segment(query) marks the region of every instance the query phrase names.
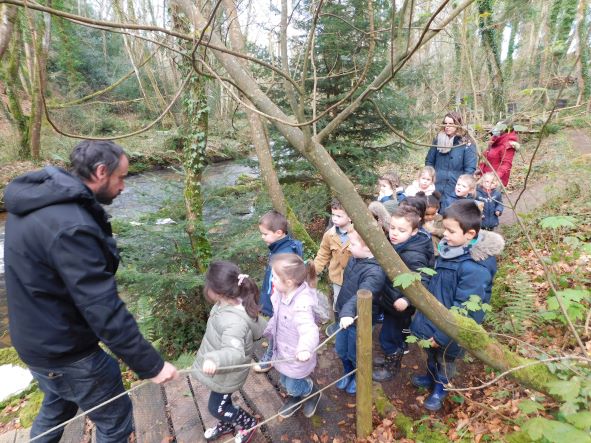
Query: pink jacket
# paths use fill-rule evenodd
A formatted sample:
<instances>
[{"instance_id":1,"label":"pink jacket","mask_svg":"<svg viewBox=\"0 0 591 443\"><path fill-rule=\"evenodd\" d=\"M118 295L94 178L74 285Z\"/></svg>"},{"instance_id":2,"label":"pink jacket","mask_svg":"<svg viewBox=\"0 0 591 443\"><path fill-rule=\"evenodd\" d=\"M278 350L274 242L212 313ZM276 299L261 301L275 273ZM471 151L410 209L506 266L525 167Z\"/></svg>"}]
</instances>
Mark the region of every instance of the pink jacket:
<instances>
[{"instance_id":1,"label":"pink jacket","mask_svg":"<svg viewBox=\"0 0 591 443\"><path fill-rule=\"evenodd\" d=\"M313 354L307 362L301 362L297 360L273 364L280 373L289 377L299 379L307 377L314 369L316 365L316 353L312 351L319 345L319 329L315 322L313 308L318 303L316 290L310 287L305 282L286 298L275 289L271 297L274 313L263 333L267 337L273 337L274 341L273 360L294 358L298 352L306 350Z\"/></svg>"}]
</instances>

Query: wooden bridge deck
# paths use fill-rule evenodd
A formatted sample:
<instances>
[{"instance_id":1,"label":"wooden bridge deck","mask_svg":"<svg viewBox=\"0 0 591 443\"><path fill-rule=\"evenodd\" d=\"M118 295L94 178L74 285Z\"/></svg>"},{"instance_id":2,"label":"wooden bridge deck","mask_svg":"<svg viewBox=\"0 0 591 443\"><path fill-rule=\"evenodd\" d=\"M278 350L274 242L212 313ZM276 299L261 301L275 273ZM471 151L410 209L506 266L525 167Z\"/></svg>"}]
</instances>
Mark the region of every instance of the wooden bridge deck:
<instances>
[{"instance_id":1,"label":"wooden bridge deck","mask_svg":"<svg viewBox=\"0 0 591 443\"><path fill-rule=\"evenodd\" d=\"M167 383L162 386L148 383L130 394L134 409L134 419L137 439L137 443L200 443L205 442L203 435L205 429L215 424L216 420L209 413L207 409L209 390L191 376L184 375L177 380ZM277 418L262 426L253 439L252 443L264 443L300 441L319 441L314 434L327 436L321 441L332 441L336 436L338 441L344 441L343 434L355 435L353 414L355 409L341 410L336 404L341 403L337 398L337 394L343 395L333 387L326 391L319 404L316 417L308 420L299 412L288 419ZM233 395L234 402L255 415L262 421L276 414L284 401L277 389L279 374L273 370L266 374L259 374L251 371L245 384L241 390ZM66 428L60 443L95 443L94 427L89 420L80 419L70 423ZM340 376L340 365L328 362L319 366L313 376L321 387ZM29 429L19 429L0 435L0 443L20 443L29 441ZM325 348L319 352L331 359L335 358L333 350ZM264 352L259 343L255 352L259 357ZM217 441L222 442L231 437L227 435ZM350 401L354 402L356 397L350 397Z\"/></svg>"}]
</instances>

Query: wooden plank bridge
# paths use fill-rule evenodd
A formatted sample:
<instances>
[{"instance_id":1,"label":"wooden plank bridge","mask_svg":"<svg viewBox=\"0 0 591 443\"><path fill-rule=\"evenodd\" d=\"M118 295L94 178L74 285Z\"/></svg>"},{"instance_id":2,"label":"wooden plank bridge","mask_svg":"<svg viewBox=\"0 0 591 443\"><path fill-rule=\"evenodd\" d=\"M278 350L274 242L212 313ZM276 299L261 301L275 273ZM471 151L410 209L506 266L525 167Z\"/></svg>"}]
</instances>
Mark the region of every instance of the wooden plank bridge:
<instances>
[{"instance_id":1,"label":"wooden plank bridge","mask_svg":"<svg viewBox=\"0 0 591 443\"><path fill-rule=\"evenodd\" d=\"M216 420L208 413L209 390L191 376L183 375L177 380L159 386L149 383L130 393L133 406L137 443L205 443L203 435L205 429L215 424ZM320 441L313 435L330 437L330 441L350 441L355 434L354 405L356 397L342 398L343 394L332 387L326 391L319 404L315 418L307 419L299 412L287 419L277 418L262 426L253 439L252 443ZM251 370L244 387L233 395L234 403L253 413L262 421L276 414L284 401L279 391L279 374L274 369L266 374L258 374ZM67 425L61 443L95 443L94 426L89 420L81 418ZM341 376L341 370L331 346L318 352L325 355L325 364L318 367L313 375L320 388ZM0 435L0 443L17 443L28 442L30 429L19 429ZM263 351L259 344L255 352L259 357ZM221 442L228 440L229 434L217 440Z\"/></svg>"}]
</instances>

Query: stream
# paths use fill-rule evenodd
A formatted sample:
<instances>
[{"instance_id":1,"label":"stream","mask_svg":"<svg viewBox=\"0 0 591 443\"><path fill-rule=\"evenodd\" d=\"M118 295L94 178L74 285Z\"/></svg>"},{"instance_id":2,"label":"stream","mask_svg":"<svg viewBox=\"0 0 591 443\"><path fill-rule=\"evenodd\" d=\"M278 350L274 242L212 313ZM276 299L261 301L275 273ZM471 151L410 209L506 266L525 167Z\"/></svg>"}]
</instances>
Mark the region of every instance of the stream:
<instances>
[{"instance_id":1,"label":"stream","mask_svg":"<svg viewBox=\"0 0 591 443\"><path fill-rule=\"evenodd\" d=\"M125 189L121 195L114 200L113 204L104 207L114 220L136 221L143 215L153 213L170 203L182 199L184 180L182 173L172 168L140 174L126 178ZM203 193L206 194L214 189L235 185L238 177L242 175L253 177L258 177L258 170L250 167L232 162L223 162L207 166L203 173L202 182ZM10 346L10 338L8 334L8 320L3 258L5 225L7 214L0 212L0 348ZM205 203L204 208L204 220L206 225L218 219L226 217L246 217L253 212L254 208L247 206L246 210L239 214L229 212L229 208L221 208Z\"/></svg>"}]
</instances>

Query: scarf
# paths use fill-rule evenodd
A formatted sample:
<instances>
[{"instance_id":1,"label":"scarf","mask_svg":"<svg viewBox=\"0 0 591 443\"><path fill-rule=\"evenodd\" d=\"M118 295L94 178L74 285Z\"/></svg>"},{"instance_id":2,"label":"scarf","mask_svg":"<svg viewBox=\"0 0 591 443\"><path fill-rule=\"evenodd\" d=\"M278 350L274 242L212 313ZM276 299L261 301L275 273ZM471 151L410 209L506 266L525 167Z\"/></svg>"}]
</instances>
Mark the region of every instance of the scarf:
<instances>
[{"instance_id":1,"label":"scarf","mask_svg":"<svg viewBox=\"0 0 591 443\"><path fill-rule=\"evenodd\" d=\"M468 242L467 244L459 246L452 246L448 245L447 240L443 239L439 242L438 247L439 254L441 258L447 259L451 259L456 258L469 252L475 244L479 241L480 233L478 237Z\"/></svg>"},{"instance_id":2,"label":"scarf","mask_svg":"<svg viewBox=\"0 0 591 443\"><path fill-rule=\"evenodd\" d=\"M448 137L445 132L441 131L437 135L436 143L438 152L442 154L445 154L450 152L453 146L454 138L456 136Z\"/></svg>"}]
</instances>

